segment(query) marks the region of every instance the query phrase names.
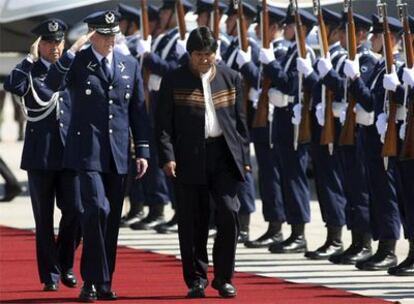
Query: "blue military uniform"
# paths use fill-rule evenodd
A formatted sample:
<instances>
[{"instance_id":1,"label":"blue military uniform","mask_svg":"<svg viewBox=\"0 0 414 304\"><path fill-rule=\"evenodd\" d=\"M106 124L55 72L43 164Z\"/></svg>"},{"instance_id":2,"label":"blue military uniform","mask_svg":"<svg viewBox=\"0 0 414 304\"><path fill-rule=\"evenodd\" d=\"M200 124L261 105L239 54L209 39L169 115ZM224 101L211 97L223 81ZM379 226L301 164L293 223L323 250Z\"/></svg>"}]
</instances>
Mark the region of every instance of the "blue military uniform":
<instances>
[{"instance_id":1,"label":"blue military uniform","mask_svg":"<svg viewBox=\"0 0 414 304\"><path fill-rule=\"evenodd\" d=\"M273 142L274 128L273 120L274 112L274 106L269 103L269 119L266 127L250 128L250 135L251 139L254 144L255 152L258 165L258 183L260 196L262 200L264 221L269 222L268 230L256 240L247 242L246 246L251 248L266 247L275 242L282 241L281 225L286 219L283 203L283 199L280 174L281 166L274 150ZM240 69L242 74L252 83L259 83L261 75L260 76L261 69L253 62L247 62ZM277 61L281 62L286 54L290 43L281 37L272 41L273 48L275 57ZM285 17L285 12L275 7L268 6L269 22L272 26L275 22L282 28L282 23ZM260 13L257 18L260 23Z\"/></svg>"},{"instance_id":2,"label":"blue military uniform","mask_svg":"<svg viewBox=\"0 0 414 304\"><path fill-rule=\"evenodd\" d=\"M283 61L279 63L275 60L264 66L264 74L271 79L272 85L278 92L281 100L286 100L286 103L280 103L275 100L276 107L274 111L275 131L275 151L281 165L281 178L284 203L287 221L292 227L292 234L288 239L281 243L274 244L269 247L270 252L303 252L306 248L306 241L304 237L304 224L310 221L310 195L306 173L308 158L308 144L298 145L297 149L294 148L294 128L292 122L293 108L293 104L299 102L297 94L298 90L298 73L296 67L296 59L298 55L297 43L293 43L289 48ZM316 21L316 17L305 11L299 10L302 21L310 29ZM293 20L289 10L286 17L286 23L292 23ZM313 62L315 58L313 51L310 48L306 48Z\"/></svg>"},{"instance_id":3,"label":"blue military uniform","mask_svg":"<svg viewBox=\"0 0 414 304\"><path fill-rule=\"evenodd\" d=\"M148 131L148 118L146 113L140 67L137 61L131 57L114 52L104 57L91 46L74 55L68 52L52 67L46 80L47 85L52 89L67 88L72 98L72 121L68 131L67 144L64 157L64 166L79 171L82 202L84 209L82 223L84 244L81 267L81 273L85 283L80 295L81 300L107 299L116 297L111 290L112 278L115 267L117 241L124 194L125 178L128 171L130 130L134 141L136 158L149 158ZM112 35L119 33L118 14L112 11L95 13L84 19L90 28L94 28L99 35ZM95 294L93 284L98 289Z\"/></svg>"},{"instance_id":4,"label":"blue military uniform","mask_svg":"<svg viewBox=\"0 0 414 304\"><path fill-rule=\"evenodd\" d=\"M21 168L28 172L29 189L36 226L36 251L40 281L45 284L45 290L56 290L60 278L72 272L75 250L80 240L80 225L79 221L81 211L79 183L76 172L63 169L63 157L68 128L71 118L71 101L68 92L60 91L52 95L45 87L44 82L51 63L42 58L35 62L28 57L15 67L5 81L5 89L21 97L28 121L26 127L26 136L23 149ZM66 26L61 20L53 19L42 23L33 30L34 34L41 36L43 40L60 43L63 39ZM57 240L55 240L53 229L53 215L55 198L58 207L62 213ZM76 280L72 283L76 284Z\"/></svg>"},{"instance_id":5,"label":"blue military uniform","mask_svg":"<svg viewBox=\"0 0 414 304\"><path fill-rule=\"evenodd\" d=\"M340 155L343 171L343 186L344 192L347 202L345 211L346 213L346 223L348 228L352 233L352 244L341 254L330 257L330 261L334 263L345 264L355 264L358 260L366 258L371 255L371 235L369 207L370 202L369 197L368 184L363 153L357 152L357 145L344 145L336 147ZM366 44L362 44L356 49L359 56L361 78L364 82L368 81L371 73L377 61L376 55L366 47ZM343 64L334 69L331 69L322 80L323 84L334 92L345 92L345 88L346 80L343 74ZM354 20L356 28L368 31L372 24L370 20L358 14L354 14ZM344 30L346 21L341 22L341 29ZM355 137L355 143L359 139Z\"/></svg>"},{"instance_id":6,"label":"blue military uniform","mask_svg":"<svg viewBox=\"0 0 414 304\"><path fill-rule=\"evenodd\" d=\"M369 190L372 203L370 204L371 224L372 233L375 240L379 240L379 244L377 252L371 257L365 261L361 261L356 264L357 268L365 270L375 270L386 269L396 265L397 260L394 252L396 241L400 236L400 225L399 202L400 184L398 168L395 157L389 157L388 168L384 168L384 161L381 155L382 145L380 137L374 124L367 123L366 125L360 125L357 136L361 139L358 143L362 144L359 148L364 150L366 167L367 169ZM385 60L380 60L375 66L369 79L366 84L359 77L351 83L349 89L352 95L356 98L364 111L373 113L376 119L384 110L384 101L385 91L382 84L385 71ZM390 30L394 33L400 32L402 28L398 20L389 16ZM374 33L382 33L382 24L378 18L373 18L374 25L373 30ZM397 56L394 60L399 60Z\"/></svg>"}]
</instances>

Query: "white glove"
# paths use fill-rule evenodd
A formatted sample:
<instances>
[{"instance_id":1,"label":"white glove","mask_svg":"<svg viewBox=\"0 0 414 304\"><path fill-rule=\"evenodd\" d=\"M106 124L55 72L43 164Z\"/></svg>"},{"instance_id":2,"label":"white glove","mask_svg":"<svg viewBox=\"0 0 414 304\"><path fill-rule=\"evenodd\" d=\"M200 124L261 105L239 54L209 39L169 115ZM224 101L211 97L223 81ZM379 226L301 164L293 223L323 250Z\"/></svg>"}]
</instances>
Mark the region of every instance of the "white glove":
<instances>
[{"instance_id":1,"label":"white glove","mask_svg":"<svg viewBox=\"0 0 414 304\"><path fill-rule=\"evenodd\" d=\"M259 62L266 65L275 60L274 49L273 51L273 47L271 44L270 48L261 48L259 56Z\"/></svg>"},{"instance_id":2,"label":"white glove","mask_svg":"<svg viewBox=\"0 0 414 304\"><path fill-rule=\"evenodd\" d=\"M244 64L252 61L251 47L249 46L246 52L240 49L238 52L236 59L236 62L238 65L240 69Z\"/></svg>"},{"instance_id":3,"label":"white glove","mask_svg":"<svg viewBox=\"0 0 414 304\"><path fill-rule=\"evenodd\" d=\"M377 131L381 138L381 141L384 142L385 135L387 128L387 116L385 113L381 113L378 117L376 123L376 125Z\"/></svg>"},{"instance_id":4,"label":"white glove","mask_svg":"<svg viewBox=\"0 0 414 304\"><path fill-rule=\"evenodd\" d=\"M324 78L333 67L331 62L329 52L327 58L323 58L319 59L317 66L318 72L321 78Z\"/></svg>"},{"instance_id":5,"label":"white glove","mask_svg":"<svg viewBox=\"0 0 414 304\"><path fill-rule=\"evenodd\" d=\"M217 41L218 45L215 56L216 62L217 63L221 61L222 61L221 52L221 40L219 40Z\"/></svg>"},{"instance_id":6,"label":"white glove","mask_svg":"<svg viewBox=\"0 0 414 304\"><path fill-rule=\"evenodd\" d=\"M325 107L323 107L322 103L318 103L316 106L315 116L316 116L318 123L320 126L324 126L325 120Z\"/></svg>"},{"instance_id":7,"label":"white glove","mask_svg":"<svg viewBox=\"0 0 414 304\"><path fill-rule=\"evenodd\" d=\"M403 77L402 77L404 84L405 84L409 86L414 87L414 67L410 69L408 68L404 68L403 71Z\"/></svg>"},{"instance_id":8,"label":"white glove","mask_svg":"<svg viewBox=\"0 0 414 304\"><path fill-rule=\"evenodd\" d=\"M300 57L297 58L296 61L297 70L305 76L305 78L309 76L313 71L312 63L310 57L308 56L307 55L305 59Z\"/></svg>"},{"instance_id":9,"label":"white glove","mask_svg":"<svg viewBox=\"0 0 414 304\"><path fill-rule=\"evenodd\" d=\"M339 118L341 125L344 125L346 118L348 104L346 104L346 106L342 108L341 112L339 114Z\"/></svg>"},{"instance_id":10,"label":"white glove","mask_svg":"<svg viewBox=\"0 0 414 304\"><path fill-rule=\"evenodd\" d=\"M385 90L395 92L398 86L401 85L397 75L395 65L393 65L392 68L391 73L387 74L384 75L383 82L383 86Z\"/></svg>"},{"instance_id":11,"label":"white glove","mask_svg":"<svg viewBox=\"0 0 414 304\"><path fill-rule=\"evenodd\" d=\"M401 126L399 132L399 136L401 140L405 140L406 130L406 122L404 122Z\"/></svg>"},{"instance_id":12,"label":"white glove","mask_svg":"<svg viewBox=\"0 0 414 304\"><path fill-rule=\"evenodd\" d=\"M334 117L339 118L341 114L344 109L344 107L346 112L347 104L346 102L333 102L332 104L332 108L334 116Z\"/></svg>"},{"instance_id":13,"label":"white glove","mask_svg":"<svg viewBox=\"0 0 414 304\"><path fill-rule=\"evenodd\" d=\"M293 115L292 120L291 120L294 125L299 125L301 121L302 109L303 105L299 103L297 104L295 104L293 108Z\"/></svg>"},{"instance_id":14,"label":"white glove","mask_svg":"<svg viewBox=\"0 0 414 304\"><path fill-rule=\"evenodd\" d=\"M177 40L176 45L176 51L178 58L181 58L187 51L186 47L188 38L187 34L186 37L184 40L180 39Z\"/></svg>"},{"instance_id":15,"label":"white glove","mask_svg":"<svg viewBox=\"0 0 414 304\"><path fill-rule=\"evenodd\" d=\"M146 53L150 53L151 51L151 46L152 38L150 34L146 40L142 39L139 39L137 43L137 51L138 55L142 56L143 55Z\"/></svg>"},{"instance_id":16,"label":"white glove","mask_svg":"<svg viewBox=\"0 0 414 304\"><path fill-rule=\"evenodd\" d=\"M360 76L360 73L359 60L357 57L354 61L347 59L346 58L344 68L344 72L347 77L351 79L354 79Z\"/></svg>"}]
</instances>

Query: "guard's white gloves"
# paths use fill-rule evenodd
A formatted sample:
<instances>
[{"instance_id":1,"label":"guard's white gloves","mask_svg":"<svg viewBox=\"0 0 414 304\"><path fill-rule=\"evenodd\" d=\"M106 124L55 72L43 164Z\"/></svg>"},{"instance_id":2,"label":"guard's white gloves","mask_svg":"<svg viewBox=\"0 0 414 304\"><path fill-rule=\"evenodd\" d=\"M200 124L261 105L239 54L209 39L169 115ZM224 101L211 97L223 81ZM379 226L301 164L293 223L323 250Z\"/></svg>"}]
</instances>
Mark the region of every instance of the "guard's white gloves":
<instances>
[{"instance_id":1,"label":"guard's white gloves","mask_svg":"<svg viewBox=\"0 0 414 304\"><path fill-rule=\"evenodd\" d=\"M401 126L399 132L399 136L401 140L405 140L406 130L407 125L405 121Z\"/></svg>"},{"instance_id":2,"label":"guard's white gloves","mask_svg":"<svg viewBox=\"0 0 414 304\"><path fill-rule=\"evenodd\" d=\"M259 56L259 62L266 65L275 60L274 49L273 51L273 47L271 44L270 48L261 48Z\"/></svg>"},{"instance_id":3,"label":"guard's white gloves","mask_svg":"<svg viewBox=\"0 0 414 304\"><path fill-rule=\"evenodd\" d=\"M316 106L315 116L316 116L318 123L320 126L324 126L325 122L325 107L323 107L322 103L318 103Z\"/></svg>"},{"instance_id":4,"label":"guard's white gloves","mask_svg":"<svg viewBox=\"0 0 414 304\"><path fill-rule=\"evenodd\" d=\"M137 43L137 54L141 56L145 54L146 53L150 53L151 51L151 47L152 37L150 34L145 41L144 39L139 39Z\"/></svg>"},{"instance_id":5,"label":"guard's white gloves","mask_svg":"<svg viewBox=\"0 0 414 304\"><path fill-rule=\"evenodd\" d=\"M222 61L221 52L221 40L219 40L217 41L218 45L215 55L215 58L217 63L221 61Z\"/></svg>"},{"instance_id":6,"label":"guard's white gloves","mask_svg":"<svg viewBox=\"0 0 414 304\"><path fill-rule=\"evenodd\" d=\"M310 57L308 56L305 57L307 58L303 58L299 57L296 59L297 63L296 61L297 70L304 75L305 78L309 76L313 71L312 63Z\"/></svg>"},{"instance_id":7,"label":"guard's white gloves","mask_svg":"<svg viewBox=\"0 0 414 304\"><path fill-rule=\"evenodd\" d=\"M354 60L345 59L344 71L345 75L349 78L353 80L360 76L360 74L359 59L357 58Z\"/></svg>"},{"instance_id":8,"label":"guard's white gloves","mask_svg":"<svg viewBox=\"0 0 414 304\"><path fill-rule=\"evenodd\" d=\"M247 63L252 61L251 47L249 46L246 52L240 49L238 52L236 59L236 63L237 63L239 68L242 68L243 65Z\"/></svg>"},{"instance_id":9,"label":"guard's white gloves","mask_svg":"<svg viewBox=\"0 0 414 304\"><path fill-rule=\"evenodd\" d=\"M302 109L303 105L299 103L297 104L295 104L293 108L293 115L292 120L291 120L294 125L299 125L301 121L302 115Z\"/></svg>"},{"instance_id":10,"label":"guard's white gloves","mask_svg":"<svg viewBox=\"0 0 414 304\"><path fill-rule=\"evenodd\" d=\"M405 84L409 86L414 87L414 67L410 69L408 68L404 68L403 71L403 77L402 77L404 84Z\"/></svg>"},{"instance_id":11,"label":"guard's white gloves","mask_svg":"<svg viewBox=\"0 0 414 304\"><path fill-rule=\"evenodd\" d=\"M348 104L346 104L346 106L342 108L341 112L339 114L339 118L341 125L344 125L346 118Z\"/></svg>"},{"instance_id":12,"label":"guard's white gloves","mask_svg":"<svg viewBox=\"0 0 414 304\"><path fill-rule=\"evenodd\" d=\"M186 45L187 46L188 35L187 34L184 40L180 39L177 40L176 45L176 51L178 58L181 58L187 51Z\"/></svg>"},{"instance_id":13,"label":"guard's white gloves","mask_svg":"<svg viewBox=\"0 0 414 304\"><path fill-rule=\"evenodd\" d=\"M318 72L321 78L324 78L333 67L332 64L330 57L330 56L329 52L327 58L323 58L319 59L317 66Z\"/></svg>"},{"instance_id":14,"label":"guard's white gloves","mask_svg":"<svg viewBox=\"0 0 414 304\"><path fill-rule=\"evenodd\" d=\"M378 134L380 135L382 143L384 141L385 135L387 128L387 116L385 113L381 113L378 117L376 122L376 126Z\"/></svg>"},{"instance_id":15,"label":"guard's white gloves","mask_svg":"<svg viewBox=\"0 0 414 304\"><path fill-rule=\"evenodd\" d=\"M383 82L383 86L385 90L395 92L398 86L401 85L397 75L395 65L393 65L392 68L391 73L387 74L384 75Z\"/></svg>"}]
</instances>

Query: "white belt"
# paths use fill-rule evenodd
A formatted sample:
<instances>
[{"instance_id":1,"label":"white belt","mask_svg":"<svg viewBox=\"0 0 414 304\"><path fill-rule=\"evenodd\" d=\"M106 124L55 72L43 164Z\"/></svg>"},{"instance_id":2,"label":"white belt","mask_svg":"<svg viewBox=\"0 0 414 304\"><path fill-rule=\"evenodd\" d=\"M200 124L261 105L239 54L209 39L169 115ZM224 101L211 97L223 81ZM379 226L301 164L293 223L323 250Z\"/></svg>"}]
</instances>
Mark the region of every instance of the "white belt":
<instances>
[{"instance_id":1,"label":"white belt","mask_svg":"<svg viewBox=\"0 0 414 304\"><path fill-rule=\"evenodd\" d=\"M375 116L374 111L368 112L365 110L363 108L360 104L357 103L354 109L354 110L356 114L356 122L361 125L368 126L370 126L374 124Z\"/></svg>"},{"instance_id":2,"label":"white belt","mask_svg":"<svg viewBox=\"0 0 414 304\"><path fill-rule=\"evenodd\" d=\"M278 90L271 88L268 93L269 98L269 102L275 106L276 107L282 108L287 106L289 103L293 103L295 97L284 94Z\"/></svg>"}]
</instances>

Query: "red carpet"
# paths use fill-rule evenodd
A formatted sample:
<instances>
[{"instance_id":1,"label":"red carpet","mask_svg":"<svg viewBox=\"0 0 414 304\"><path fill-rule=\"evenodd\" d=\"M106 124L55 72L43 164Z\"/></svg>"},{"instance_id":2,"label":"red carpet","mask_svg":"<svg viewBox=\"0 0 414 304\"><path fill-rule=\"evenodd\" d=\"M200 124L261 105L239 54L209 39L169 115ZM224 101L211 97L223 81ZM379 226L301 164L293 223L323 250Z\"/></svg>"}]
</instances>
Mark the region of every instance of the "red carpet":
<instances>
[{"instance_id":1,"label":"red carpet","mask_svg":"<svg viewBox=\"0 0 414 304\"><path fill-rule=\"evenodd\" d=\"M202 300L189 300L184 297L187 290L182 280L180 262L173 257L120 247L118 251L117 268L113 286L119 297L118 303L221 303L225 302L242 303L319 304L371 304L388 303L382 300L360 296L340 290L311 285L290 283L279 279L269 278L243 273L237 273L234 282L239 291L236 299L227 300L219 298L216 291L209 287L207 291L207 298ZM75 303L80 288L70 289L62 285L58 292L42 292L37 273L35 254L34 234L30 231L0 227L0 303ZM79 274L79 251L76 263L76 273Z\"/></svg>"}]
</instances>

